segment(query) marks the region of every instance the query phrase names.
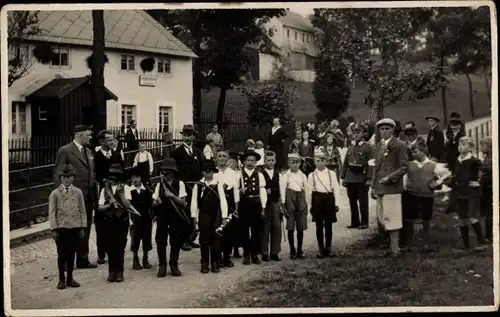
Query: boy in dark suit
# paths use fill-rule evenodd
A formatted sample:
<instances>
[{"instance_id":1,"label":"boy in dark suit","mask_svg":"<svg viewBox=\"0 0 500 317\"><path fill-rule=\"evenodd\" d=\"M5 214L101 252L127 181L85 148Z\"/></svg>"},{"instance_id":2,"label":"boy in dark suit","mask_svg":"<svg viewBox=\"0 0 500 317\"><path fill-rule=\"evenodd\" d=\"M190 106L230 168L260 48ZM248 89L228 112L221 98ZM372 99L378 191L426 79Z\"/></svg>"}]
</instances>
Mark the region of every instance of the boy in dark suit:
<instances>
[{"instance_id":1,"label":"boy in dark suit","mask_svg":"<svg viewBox=\"0 0 500 317\"><path fill-rule=\"evenodd\" d=\"M340 177L343 185L347 188L347 192L350 204L351 216L351 225L347 228L355 228L364 229L368 228L368 190L371 183L371 179L372 175L368 173L368 163L373 157L373 150L372 146L364 141L366 130L364 126L360 125L354 125L351 129L353 133L354 143L348 149L343 163ZM359 215L361 213L361 222Z\"/></svg>"},{"instance_id":2,"label":"boy in dark suit","mask_svg":"<svg viewBox=\"0 0 500 317\"><path fill-rule=\"evenodd\" d=\"M403 182L403 176L408 172L408 155L406 146L403 142L396 139L393 135L393 131L396 125L393 119L385 118L377 122L376 126L380 133L382 140L376 145L375 158L371 188L372 188L371 194L372 198L377 200L377 217L379 222L384 230L389 232L390 242L390 253L387 255L399 256L399 231L402 227L402 206L401 195L404 189Z\"/></svg>"},{"instance_id":3,"label":"boy in dark suit","mask_svg":"<svg viewBox=\"0 0 500 317\"><path fill-rule=\"evenodd\" d=\"M148 253L152 248L152 214L151 210L152 204L152 192L143 185L141 175L144 172L139 168L131 168L128 172L132 184L130 188L131 198L131 203L140 214L140 216L136 215L131 215L132 225L130 229L131 239L131 243L130 247L133 254L133 270L139 270L143 268L148 269L152 267L148 260ZM143 253L142 266L139 261L138 250L142 240Z\"/></svg>"}]
</instances>

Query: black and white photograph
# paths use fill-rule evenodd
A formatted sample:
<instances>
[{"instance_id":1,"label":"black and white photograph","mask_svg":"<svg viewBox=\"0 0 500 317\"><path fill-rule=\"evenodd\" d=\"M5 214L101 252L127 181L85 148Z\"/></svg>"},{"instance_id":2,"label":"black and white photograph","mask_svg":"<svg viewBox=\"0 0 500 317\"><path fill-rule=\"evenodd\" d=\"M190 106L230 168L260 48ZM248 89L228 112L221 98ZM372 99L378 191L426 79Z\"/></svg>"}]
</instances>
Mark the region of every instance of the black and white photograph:
<instances>
[{"instance_id":1,"label":"black and white photograph","mask_svg":"<svg viewBox=\"0 0 500 317\"><path fill-rule=\"evenodd\" d=\"M194 314L498 311L499 302L499 230L497 12L493 1L348 1L342 2L198 3L8 4L2 7L0 23L1 55L4 305L6 316L58 316Z\"/></svg>"}]
</instances>

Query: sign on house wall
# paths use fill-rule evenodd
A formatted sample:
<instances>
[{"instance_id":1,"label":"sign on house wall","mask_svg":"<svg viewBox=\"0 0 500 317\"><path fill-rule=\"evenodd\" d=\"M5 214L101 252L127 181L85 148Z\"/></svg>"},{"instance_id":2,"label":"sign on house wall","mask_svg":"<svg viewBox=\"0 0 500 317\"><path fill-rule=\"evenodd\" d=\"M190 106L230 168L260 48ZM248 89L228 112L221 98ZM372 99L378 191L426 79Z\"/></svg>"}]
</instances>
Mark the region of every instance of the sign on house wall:
<instances>
[{"instance_id":1,"label":"sign on house wall","mask_svg":"<svg viewBox=\"0 0 500 317\"><path fill-rule=\"evenodd\" d=\"M155 87L156 85L156 77L155 75L141 74L139 77L139 85L142 86L146 86Z\"/></svg>"}]
</instances>

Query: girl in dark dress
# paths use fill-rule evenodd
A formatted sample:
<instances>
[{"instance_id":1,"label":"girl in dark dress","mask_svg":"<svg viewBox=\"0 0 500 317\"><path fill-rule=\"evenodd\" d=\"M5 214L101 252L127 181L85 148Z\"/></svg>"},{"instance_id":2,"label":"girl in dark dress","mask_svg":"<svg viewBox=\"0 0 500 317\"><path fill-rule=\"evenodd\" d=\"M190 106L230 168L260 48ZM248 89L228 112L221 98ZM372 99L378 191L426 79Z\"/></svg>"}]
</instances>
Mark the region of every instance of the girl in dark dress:
<instances>
[{"instance_id":1,"label":"girl in dark dress","mask_svg":"<svg viewBox=\"0 0 500 317\"><path fill-rule=\"evenodd\" d=\"M310 173L315 170L314 159L314 144L310 141L309 137L310 137L309 131L306 130L302 132L302 139L298 147L298 153L303 159L301 166L302 171L306 176Z\"/></svg>"},{"instance_id":2,"label":"girl in dark dress","mask_svg":"<svg viewBox=\"0 0 500 317\"><path fill-rule=\"evenodd\" d=\"M322 152L325 154L326 163L326 167L331 170L335 172L339 177L341 169L341 156L338 148L335 143L335 139L332 132L328 132L325 137L326 138L324 146L321 147Z\"/></svg>"},{"instance_id":3,"label":"girl in dark dress","mask_svg":"<svg viewBox=\"0 0 500 317\"><path fill-rule=\"evenodd\" d=\"M480 140L480 148L483 155L483 159L480 168L481 172L481 176L480 181L482 191L481 202L481 215L484 219L485 225L485 239L490 242L492 241L493 237L493 201L492 172L492 139L489 137Z\"/></svg>"}]
</instances>

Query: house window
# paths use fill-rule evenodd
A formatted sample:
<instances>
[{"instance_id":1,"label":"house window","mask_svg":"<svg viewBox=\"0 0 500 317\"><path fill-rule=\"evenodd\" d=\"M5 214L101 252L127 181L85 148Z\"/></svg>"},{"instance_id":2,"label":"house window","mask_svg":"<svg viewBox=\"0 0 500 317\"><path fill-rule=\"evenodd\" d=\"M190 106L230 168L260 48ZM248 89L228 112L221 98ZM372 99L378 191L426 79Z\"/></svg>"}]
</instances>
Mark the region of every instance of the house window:
<instances>
[{"instance_id":1,"label":"house window","mask_svg":"<svg viewBox=\"0 0 500 317\"><path fill-rule=\"evenodd\" d=\"M13 45L9 45L9 61L14 61L12 60L16 59L23 64L29 61L30 56L30 52L29 45L17 44L11 44Z\"/></svg>"},{"instance_id":2,"label":"house window","mask_svg":"<svg viewBox=\"0 0 500 317\"><path fill-rule=\"evenodd\" d=\"M122 55L121 58L121 70L135 71L135 57L131 55Z\"/></svg>"},{"instance_id":3,"label":"house window","mask_svg":"<svg viewBox=\"0 0 500 317\"><path fill-rule=\"evenodd\" d=\"M294 32L295 40L298 40L298 36L297 31Z\"/></svg>"},{"instance_id":4,"label":"house window","mask_svg":"<svg viewBox=\"0 0 500 317\"><path fill-rule=\"evenodd\" d=\"M121 114L121 120L122 126L128 126L132 120L136 120L136 106L134 105L122 104L121 109L122 107Z\"/></svg>"},{"instance_id":5,"label":"house window","mask_svg":"<svg viewBox=\"0 0 500 317\"><path fill-rule=\"evenodd\" d=\"M51 66L69 66L69 49L57 48L52 48Z\"/></svg>"},{"instance_id":6,"label":"house window","mask_svg":"<svg viewBox=\"0 0 500 317\"><path fill-rule=\"evenodd\" d=\"M307 43L311 42L310 41L310 36L311 35L307 34L306 39Z\"/></svg>"},{"instance_id":7,"label":"house window","mask_svg":"<svg viewBox=\"0 0 500 317\"><path fill-rule=\"evenodd\" d=\"M290 38L290 30L287 30L287 38Z\"/></svg>"},{"instance_id":8,"label":"house window","mask_svg":"<svg viewBox=\"0 0 500 317\"><path fill-rule=\"evenodd\" d=\"M12 135L25 135L27 131L26 130L27 118L26 109L27 107L25 102L13 102L12 104L11 117L12 115L11 124L11 131Z\"/></svg>"},{"instance_id":9,"label":"house window","mask_svg":"<svg viewBox=\"0 0 500 317\"><path fill-rule=\"evenodd\" d=\"M305 40L305 33L302 33L302 41L304 44Z\"/></svg>"},{"instance_id":10,"label":"house window","mask_svg":"<svg viewBox=\"0 0 500 317\"><path fill-rule=\"evenodd\" d=\"M160 106L159 109L159 132L162 133L168 133L170 130L170 120L172 108L164 106Z\"/></svg>"},{"instance_id":11,"label":"house window","mask_svg":"<svg viewBox=\"0 0 500 317\"><path fill-rule=\"evenodd\" d=\"M46 121L47 119L47 112L43 106L41 104L38 109L38 117L39 121Z\"/></svg>"},{"instance_id":12,"label":"house window","mask_svg":"<svg viewBox=\"0 0 500 317\"><path fill-rule=\"evenodd\" d=\"M169 59L162 59L158 61L157 66L157 72L159 73L170 74L171 70L171 60Z\"/></svg>"}]
</instances>

